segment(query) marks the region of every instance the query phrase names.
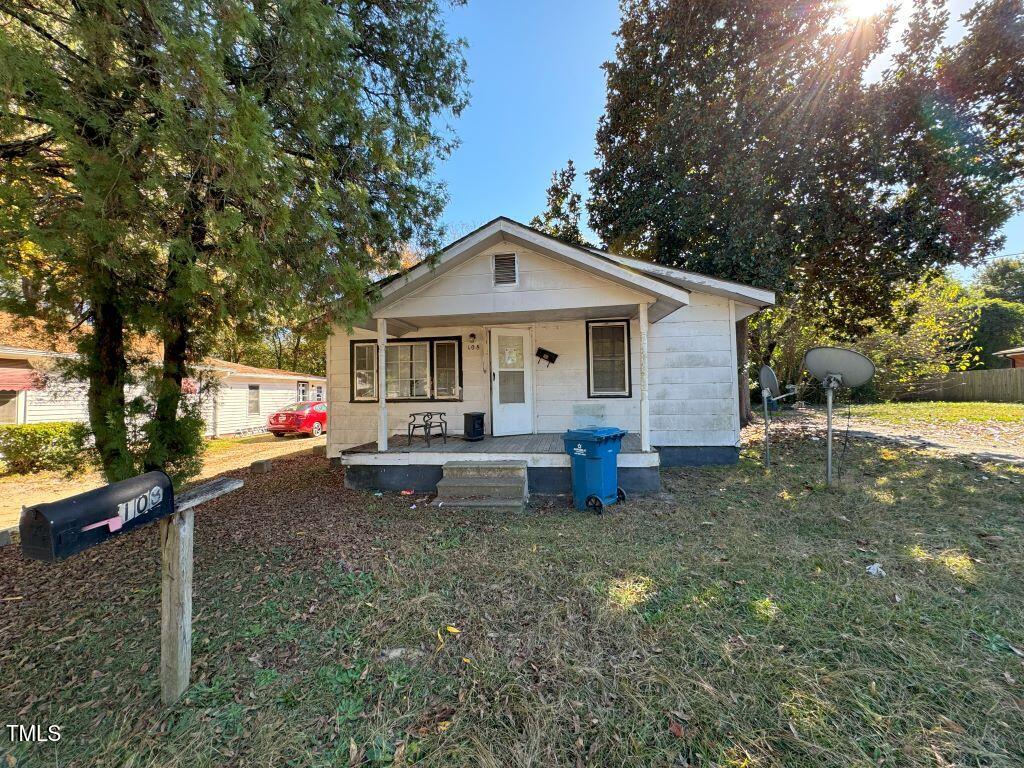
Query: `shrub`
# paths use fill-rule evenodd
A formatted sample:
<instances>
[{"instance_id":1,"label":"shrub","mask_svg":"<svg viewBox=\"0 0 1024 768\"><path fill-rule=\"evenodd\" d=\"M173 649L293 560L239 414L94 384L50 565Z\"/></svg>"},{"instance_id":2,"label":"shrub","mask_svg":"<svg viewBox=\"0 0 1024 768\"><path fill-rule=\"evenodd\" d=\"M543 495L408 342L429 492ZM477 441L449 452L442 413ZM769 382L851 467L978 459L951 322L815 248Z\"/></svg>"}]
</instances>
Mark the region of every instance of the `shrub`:
<instances>
[{"instance_id":1,"label":"shrub","mask_svg":"<svg viewBox=\"0 0 1024 768\"><path fill-rule=\"evenodd\" d=\"M86 424L66 422L53 422L34 424L8 425L0 426L0 456L9 472L25 473L48 469L59 470L72 473L82 468L84 461L84 448L89 432Z\"/></svg>"}]
</instances>

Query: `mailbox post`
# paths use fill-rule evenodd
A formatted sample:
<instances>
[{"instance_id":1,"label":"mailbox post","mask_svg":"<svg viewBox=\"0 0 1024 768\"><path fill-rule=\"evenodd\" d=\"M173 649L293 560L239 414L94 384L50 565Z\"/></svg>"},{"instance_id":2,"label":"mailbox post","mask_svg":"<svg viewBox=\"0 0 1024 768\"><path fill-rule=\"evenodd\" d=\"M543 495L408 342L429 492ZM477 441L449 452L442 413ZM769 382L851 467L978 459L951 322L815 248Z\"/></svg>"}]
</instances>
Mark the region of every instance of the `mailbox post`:
<instances>
[{"instance_id":1,"label":"mailbox post","mask_svg":"<svg viewBox=\"0 0 1024 768\"><path fill-rule=\"evenodd\" d=\"M166 705L175 703L188 687L190 673L194 526L194 507L242 487L242 480L226 478L213 481L186 492L176 499L170 478L164 472L154 471L59 501L25 508L20 521L21 548L26 558L55 562L159 520L162 567L161 596L161 698Z\"/></svg>"}]
</instances>

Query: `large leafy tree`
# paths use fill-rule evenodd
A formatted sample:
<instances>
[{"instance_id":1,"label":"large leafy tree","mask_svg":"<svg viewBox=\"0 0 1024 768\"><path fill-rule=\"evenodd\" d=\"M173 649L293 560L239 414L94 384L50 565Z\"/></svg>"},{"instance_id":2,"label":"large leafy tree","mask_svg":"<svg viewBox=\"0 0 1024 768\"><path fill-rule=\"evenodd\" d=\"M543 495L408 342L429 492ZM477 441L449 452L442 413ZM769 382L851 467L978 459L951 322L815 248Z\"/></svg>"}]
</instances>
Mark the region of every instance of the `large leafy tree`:
<instances>
[{"instance_id":1,"label":"large leafy tree","mask_svg":"<svg viewBox=\"0 0 1024 768\"><path fill-rule=\"evenodd\" d=\"M1019 79L1018 41L993 34L992 7L1001 23L1020 26L1020 2L981 2L966 42L950 50L941 41L948 19L942 4L918 0L911 21L882 77L872 82L866 71L889 43L893 13L853 24L842 16L844 4L827 0L624 0L616 59L606 65L609 96L596 136L601 165L591 173L590 222L607 243L642 257L773 288L822 326L848 336L866 332L874 319L888 317L904 286L951 263L971 264L996 252L1001 244L999 229L1013 211L1015 167L1009 156L1021 151L1019 97L991 108L990 100ZM996 62L980 77L970 61Z\"/></svg>"},{"instance_id":2,"label":"large leafy tree","mask_svg":"<svg viewBox=\"0 0 1024 768\"><path fill-rule=\"evenodd\" d=\"M530 222L531 226L569 243L581 246L588 245L580 229L580 224L583 208L581 194L572 190L578 173L571 158L565 168L553 172L551 182L547 190L547 206L544 212L533 218Z\"/></svg>"},{"instance_id":3,"label":"large leafy tree","mask_svg":"<svg viewBox=\"0 0 1024 768\"><path fill-rule=\"evenodd\" d=\"M1024 304L1024 258L1007 258L996 259L988 264L979 272L976 283L979 290L987 297Z\"/></svg>"},{"instance_id":4,"label":"large leafy tree","mask_svg":"<svg viewBox=\"0 0 1024 768\"><path fill-rule=\"evenodd\" d=\"M182 382L227 324L262 329L280 309L312 302L341 320L366 311L368 274L393 268L409 242L436 248L443 189L431 180L432 167L453 145L443 115L457 113L464 105L464 66L460 44L447 38L435 0L371 0L260 2L92 0L68 4L50 0L0 2L0 88L5 104L0 120L0 246L7 307L47 315L55 328L82 322L81 373L88 379L90 420L105 472L112 480L145 468L186 464L197 448L198 423L182 416ZM130 446L125 388L133 379L132 336L155 335L163 346L147 400L149 421L141 453Z\"/></svg>"}]
</instances>

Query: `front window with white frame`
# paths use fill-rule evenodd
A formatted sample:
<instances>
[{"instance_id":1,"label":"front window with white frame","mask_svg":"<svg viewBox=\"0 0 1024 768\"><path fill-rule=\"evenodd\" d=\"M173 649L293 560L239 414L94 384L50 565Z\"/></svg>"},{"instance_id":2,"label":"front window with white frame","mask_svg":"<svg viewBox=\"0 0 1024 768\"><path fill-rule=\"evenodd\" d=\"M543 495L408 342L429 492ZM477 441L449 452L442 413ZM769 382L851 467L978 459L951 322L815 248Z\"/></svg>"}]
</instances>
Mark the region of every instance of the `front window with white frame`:
<instances>
[{"instance_id":1,"label":"front window with white frame","mask_svg":"<svg viewBox=\"0 0 1024 768\"><path fill-rule=\"evenodd\" d=\"M623 319L613 321L591 321L586 324L588 377L588 398L612 397L631 397L629 321Z\"/></svg>"}]
</instances>

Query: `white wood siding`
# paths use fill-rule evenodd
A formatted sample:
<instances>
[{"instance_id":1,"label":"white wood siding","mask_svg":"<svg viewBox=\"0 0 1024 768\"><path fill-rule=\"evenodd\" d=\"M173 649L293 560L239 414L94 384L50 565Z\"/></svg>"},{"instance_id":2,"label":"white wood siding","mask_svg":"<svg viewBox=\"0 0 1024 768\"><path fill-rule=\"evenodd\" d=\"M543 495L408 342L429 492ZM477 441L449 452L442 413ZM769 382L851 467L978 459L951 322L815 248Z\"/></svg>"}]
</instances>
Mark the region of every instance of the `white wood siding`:
<instances>
[{"instance_id":1,"label":"white wood siding","mask_svg":"<svg viewBox=\"0 0 1024 768\"><path fill-rule=\"evenodd\" d=\"M736 382L735 330L731 320L730 300L693 291L690 304L649 327L649 362L651 429L651 443L656 446L735 446L739 444L738 409Z\"/></svg>"},{"instance_id":2,"label":"white wood siding","mask_svg":"<svg viewBox=\"0 0 1024 768\"><path fill-rule=\"evenodd\" d=\"M30 390L26 392L26 410L25 419L26 423L62 422L88 422L87 384L81 381L65 379L52 372L46 374L46 387L40 390Z\"/></svg>"},{"instance_id":3,"label":"white wood siding","mask_svg":"<svg viewBox=\"0 0 1024 768\"><path fill-rule=\"evenodd\" d=\"M224 435L247 431L265 431L268 417L276 410L297 400L297 383L293 380L260 379L231 376L221 383L218 393L218 433ZM260 389L260 413L248 416L248 385L258 385Z\"/></svg>"},{"instance_id":4,"label":"white wood siding","mask_svg":"<svg viewBox=\"0 0 1024 768\"><path fill-rule=\"evenodd\" d=\"M439 328L423 328L397 341L405 341L423 337L448 336L462 336L463 402L449 401L415 402L387 402L389 434L405 434L410 412L432 410L445 412L450 434L461 434L463 430L463 417L466 412L481 411L488 414L485 429L490 432L489 372L485 329L481 326L458 326ZM350 402L350 339L376 341L376 334L356 328L350 336L343 327L336 326L328 342L328 456L338 456L344 448L376 441L378 402ZM475 349L469 349L469 333L476 333Z\"/></svg>"},{"instance_id":5,"label":"white wood siding","mask_svg":"<svg viewBox=\"0 0 1024 768\"><path fill-rule=\"evenodd\" d=\"M693 292L690 304L649 327L649 373L652 446L737 446L739 439L734 330L729 299ZM632 396L628 398L587 398L586 325L583 321L532 324L534 343L560 355L552 367L534 358L535 425L538 432L556 432L593 423L620 426L632 432L640 431L640 361L639 328L636 319L630 321ZM490 433L489 355L487 349L487 326L425 327L400 340L432 336L463 336L464 402L388 402L389 434L404 434L410 411L437 410L446 412L450 434L462 434L464 412L482 411L488 414L486 429ZM376 340L372 332L355 328L351 336L342 327L335 327L328 346L328 456L338 456L344 448L376 441L377 403L350 403L350 339ZM478 350L468 350L468 334L476 333Z\"/></svg>"},{"instance_id":6,"label":"white wood siding","mask_svg":"<svg viewBox=\"0 0 1024 768\"><path fill-rule=\"evenodd\" d=\"M403 299L375 314L384 318L420 317L551 310L556 309L585 309L591 307L633 305L650 298L646 295L593 275L580 269L544 256L520 246L504 243L491 247ZM493 285L492 256L497 253L505 254L514 253L518 259L519 281L517 285Z\"/></svg>"}]
</instances>

